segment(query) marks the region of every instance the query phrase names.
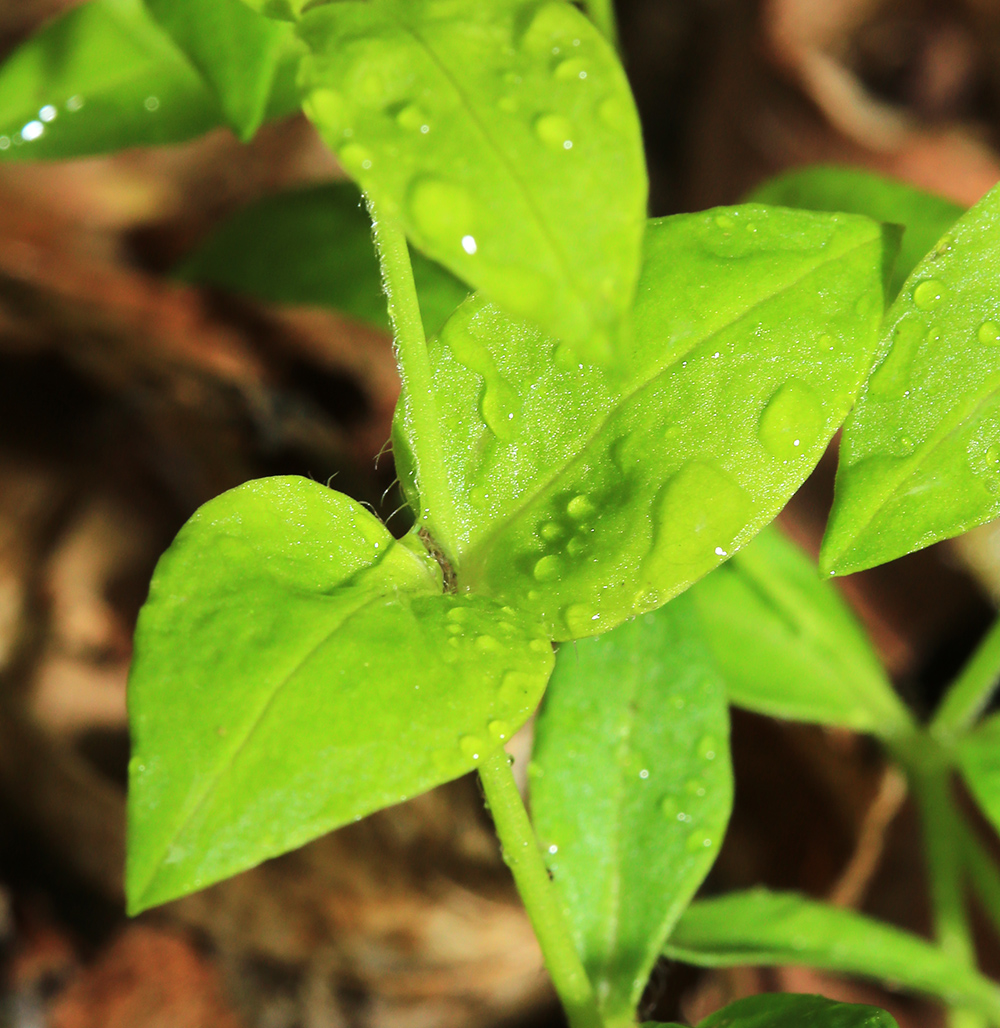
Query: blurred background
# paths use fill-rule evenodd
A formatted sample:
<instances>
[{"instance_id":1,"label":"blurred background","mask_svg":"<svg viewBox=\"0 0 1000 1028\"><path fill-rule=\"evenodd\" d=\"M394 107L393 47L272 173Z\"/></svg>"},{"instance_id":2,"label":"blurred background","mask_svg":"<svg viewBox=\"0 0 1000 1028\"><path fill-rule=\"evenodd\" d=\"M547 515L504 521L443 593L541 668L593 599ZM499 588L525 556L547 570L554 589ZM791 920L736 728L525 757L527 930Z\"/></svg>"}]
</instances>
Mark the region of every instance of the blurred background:
<instances>
[{"instance_id":1,"label":"blurred background","mask_svg":"<svg viewBox=\"0 0 1000 1028\"><path fill-rule=\"evenodd\" d=\"M128 753L124 697L131 635L156 559L198 504L249 478L276 473L306 474L369 502L387 518L399 504L390 457L380 459L398 389L388 335L326 309L272 304L172 281L167 274L225 219L268 195L341 177L335 163L303 118L268 124L249 146L220 129L192 143L53 164L0 163L0 1025L7 1028L438 1028L562 1024L473 779L460 780L206 891L127 922L123 914L124 786ZM887 173L969 205L1000 179L1000 1L984 0L621 0L619 10L626 61L644 121L655 215L735 202L760 181L786 168L821 162L847 163ZM913 809L871 742L849 734L734 713L737 808L708 892L764 884L834 899L920 932L929 922ZM842 583L905 697L925 712L989 623L1000 588L1000 547L989 527ZM731 999L764 990L804 991L886 1006L905 1028L942 1023L935 1007L857 983L796 969L703 972L663 963L647 989L644 1015L694 1021ZM832 494L834 458L829 454L782 518L787 532L815 552ZM0 56L69 4L62 0L0 0ZM987 971L1000 974L1000 943L980 918L978 939Z\"/></svg>"}]
</instances>

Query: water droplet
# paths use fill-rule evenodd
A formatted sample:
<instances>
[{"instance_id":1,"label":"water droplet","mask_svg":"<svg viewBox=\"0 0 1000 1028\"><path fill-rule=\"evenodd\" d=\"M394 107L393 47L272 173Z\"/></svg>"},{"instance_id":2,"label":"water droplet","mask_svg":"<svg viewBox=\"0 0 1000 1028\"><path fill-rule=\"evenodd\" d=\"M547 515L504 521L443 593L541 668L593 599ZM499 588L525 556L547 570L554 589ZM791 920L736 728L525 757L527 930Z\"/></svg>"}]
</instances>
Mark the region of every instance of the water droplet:
<instances>
[{"instance_id":1,"label":"water droplet","mask_svg":"<svg viewBox=\"0 0 1000 1028\"><path fill-rule=\"evenodd\" d=\"M548 846L547 851L550 855L554 855L557 853L559 848L557 844L552 844Z\"/></svg>"},{"instance_id":2,"label":"water droplet","mask_svg":"<svg viewBox=\"0 0 1000 1028\"><path fill-rule=\"evenodd\" d=\"M703 783L700 780L694 779L689 781L685 785L685 790L690 796L703 797L706 793L706 789Z\"/></svg>"},{"instance_id":3,"label":"water droplet","mask_svg":"<svg viewBox=\"0 0 1000 1028\"><path fill-rule=\"evenodd\" d=\"M992 467L1000 466L1000 447L996 444L992 444L987 449L985 453L985 460L987 464Z\"/></svg>"},{"instance_id":4,"label":"water droplet","mask_svg":"<svg viewBox=\"0 0 1000 1028\"><path fill-rule=\"evenodd\" d=\"M648 769L641 769L639 772L639 777L644 780L648 779L650 773Z\"/></svg>"},{"instance_id":5,"label":"water droplet","mask_svg":"<svg viewBox=\"0 0 1000 1028\"><path fill-rule=\"evenodd\" d=\"M724 231L728 231L735 227L735 223L732 217L726 214L720 214L715 217L715 224Z\"/></svg>"},{"instance_id":6,"label":"water droplet","mask_svg":"<svg viewBox=\"0 0 1000 1028\"><path fill-rule=\"evenodd\" d=\"M464 251L470 255L474 255L478 249L478 245L474 237L470 235L466 235L462 237L461 244Z\"/></svg>"},{"instance_id":7,"label":"water droplet","mask_svg":"<svg viewBox=\"0 0 1000 1028\"><path fill-rule=\"evenodd\" d=\"M315 90L308 94L302 102L303 111L311 121L323 127L327 132L336 137L342 136L346 124L347 116L347 110L343 95L339 92L332 89L324 88Z\"/></svg>"},{"instance_id":8,"label":"water droplet","mask_svg":"<svg viewBox=\"0 0 1000 1028\"><path fill-rule=\"evenodd\" d=\"M609 128L619 130L628 126L630 122L630 109L625 100L615 95L604 100L598 108L598 115L603 124Z\"/></svg>"},{"instance_id":9,"label":"water droplet","mask_svg":"<svg viewBox=\"0 0 1000 1028\"><path fill-rule=\"evenodd\" d=\"M459 747L464 756L472 760L477 761L480 759L484 749L483 741L479 737L470 734L461 737L459 741Z\"/></svg>"},{"instance_id":10,"label":"water droplet","mask_svg":"<svg viewBox=\"0 0 1000 1028\"><path fill-rule=\"evenodd\" d=\"M900 397L909 385L910 377L910 368L917 351L926 336L924 323L918 319L911 318L902 320L894 330L892 346L887 356L871 376L868 385L869 392L876 397L891 399Z\"/></svg>"},{"instance_id":11,"label":"water droplet","mask_svg":"<svg viewBox=\"0 0 1000 1028\"><path fill-rule=\"evenodd\" d=\"M462 241L467 236L474 236L474 205L467 192L459 186L433 177L418 178L409 191L407 205L416 226L428 239L466 254Z\"/></svg>"},{"instance_id":12,"label":"water droplet","mask_svg":"<svg viewBox=\"0 0 1000 1028\"><path fill-rule=\"evenodd\" d=\"M698 575L719 563L715 550L718 545L730 553L735 535L743 528L750 506L750 498L737 483L718 467L708 462L694 461L684 466L661 489L654 504L653 519L654 532L652 548L642 569L654 581L676 578L679 566L683 568L685 577Z\"/></svg>"},{"instance_id":13,"label":"water droplet","mask_svg":"<svg viewBox=\"0 0 1000 1028\"><path fill-rule=\"evenodd\" d=\"M519 108L518 100L512 95L504 95L498 102L499 109L509 114L513 114L517 112Z\"/></svg>"},{"instance_id":14,"label":"water droplet","mask_svg":"<svg viewBox=\"0 0 1000 1028\"><path fill-rule=\"evenodd\" d=\"M453 634L460 634L463 630L460 624L452 623L447 626L449 632Z\"/></svg>"},{"instance_id":15,"label":"water droplet","mask_svg":"<svg viewBox=\"0 0 1000 1028\"><path fill-rule=\"evenodd\" d=\"M510 727L507 722L497 719L489 722L488 731L491 737L498 742L505 742L510 736L511 732Z\"/></svg>"},{"instance_id":16,"label":"water droplet","mask_svg":"<svg viewBox=\"0 0 1000 1028\"><path fill-rule=\"evenodd\" d=\"M710 848L713 844L712 838L700 832L694 832L689 837L686 843L686 849L690 852L696 852L700 850Z\"/></svg>"},{"instance_id":17,"label":"water droplet","mask_svg":"<svg viewBox=\"0 0 1000 1028\"><path fill-rule=\"evenodd\" d=\"M792 378L783 384L771 398L762 412L758 425L758 436L763 446L777 459L786 460L809 451L818 439L823 423L823 415L820 403L812 389L805 383Z\"/></svg>"},{"instance_id":18,"label":"water droplet","mask_svg":"<svg viewBox=\"0 0 1000 1028\"><path fill-rule=\"evenodd\" d=\"M931 310L938 306L945 294L945 288L939 280L929 279L919 283L913 290L913 302L920 310Z\"/></svg>"},{"instance_id":19,"label":"water droplet","mask_svg":"<svg viewBox=\"0 0 1000 1028\"><path fill-rule=\"evenodd\" d=\"M481 635L476 638L475 645L477 649L483 652L502 652L504 649L503 645L496 639L489 635Z\"/></svg>"},{"instance_id":20,"label":"water droplet","mask_svg":"<svg viewBox=\"0 0 1000 1028\"><path fill-rule=\"evenodd\" d=\"M672 796L668 795L663 798L660 803L660 810L662 814L670 820L674 820L678 812L678 805L676 799Z\"/></svg>"},{"instance_id":21,"label":"water droplet","mask_svg":"<svg viewBox=\"0 0 1000 1028\"><path fill-rule=\"evenodd\" d=\"M555 78L564 81L583 80L587 78L587 65L582 59L576 58L568 58L558 63L555 69Z\"/></svg>"},{"instance_id":22,"label":"water droplet","mask_svg":"<svg viewBox=\"0 0 1000 1028\"><path fill-rule=\"evenodd\" d=\"M146 97L144 104L145 109L149 112L156 112L161 107L161 101L156 95L151 95Z\"/></svg>"},{"instance_id":23,"label":"water droplet","mask_svg":"<svg viewBox=\"0 0 1000 1028\"><path fill-rule=\"evenodd\" d=\"M396 116L396 120L400 127L412 131L422 131L426 132L429 129L428 118L425 112L416 104L408 104L402 108Z\"/></svg>"},{"instance_id":24,"label":"water droplet","mask_svg":"<svg viewBox=\"0 0 1000 1028\"><path fill-rule=\"evenodd\" d=\"M697 750L699 756L704 759L710 761L715 759L717 746L716 741L712 735L706 735L700 740Z\"/></svg>"},{"instance_id":25,"label":"water droplet","mask_svg":"<svg viewBox=\"0 0 1000 1028\"><path fill-rule=\"evenodd\" d=\"M349 143L339 149L337 153L338 158L343 167L354 176L358 176L372 167L373 162L371 153L368 149L357 143Z\"/></svg>"},{"instance_id":26,"label":"water droplet","mask_svg":"<svg viewBox=\"0 0 1000 1028\"><path fill-rule=\"evenodd\" d=\"M535 122L535 131L539 139L550 148L560 150L572 148L572 125L568 119L558 114L546 114L537 118Z\"/></svg>"},{"instance_id":27,"label":"water droplet","mask_svg":"<svg viewBox=\"0 0 1000 1028\"><path fill-rule=\"evenodd\" d=\"M446 616L449 620L460 623L468 620L469 614L465 608L458 606L454 606L449 609Z\"/></svg>"},{"instance_id":28,"label":"water droplet","mask_svg":"<svg viewBox=\"0 0 1000 1028\"><path fill-rule=\"evenodd\" d=\"M596 511L596 507L587 495L580 494L571 499L567 505L567 513L574 521L584 521L591 517Z\"/></svg>"},{"instance_id":29,"label":"water droplet","mask_svg":"<svg viewBox=\"0 0 1000 1028\"><path fill-rule=\"evenodd\" d=\"M533 652L543 653L551 652L551 643L546 640L537 638L531 640L528 645Z\"/></svg>"},{"instance_id":30,"label":"water droplet","mask_svg":"<svg viewBox=\"0 0 1000 1028\"><path fill-rule=\"evenodd\" d=\"M38 139L44 134L45 128L42 122L37 120L32 120L23 126L20 132L21 139L24 141L33 141Z\"/></svg>"},{"instance_id":31,"label":"water droplet","mask_svg":"<svg viewBox=\"0 0 1000 1028\"><path fill-rule=\"evenodd\" d=\"M562 562L560 557L556 555L548 555L541 558L535 565L533 571L534 578L538 581L543 582L553 581L559 578L562 572Z\"/></svg>"},{"instance_id":32,"label":"water droplet","mask_svg":"<svg viewBox=\"0 0 1000 1028\"><path fill-rule=\"evenodd\" d=\"M585 604L572 604L565 607L562 612L562 618L572 636L577 637L583 637L595 635L600 631L599 624L600 615L595 612L592 606Z\"/></svg>"},{"instance_id":33,"label":"water droplet","mask_svg":"<svg viewBox=\"0 0 1000 1028\"><path fill-rule=\"evenodd\" d=\"M549 521L540 526L539 533L542 539L550 542L558 540L565 535L565 530L562 525L554 521Z\"/></svg>"},{"instance_id":34,"label":"water droplet","mask_svg":"<svg viewBox=\"0 0 1000 1028\"><path fill-rule=\"evenodd\" d=\"M978 331L977 336L980 342L986 345L994 345L1000 342L1000 327L995 322L987 321L982 324Z\"/></svg>"},{"instance_id":35,"label":"water droplet","mask_svg":"<svg viewBox=\"0 0 1000 1028\"><path fill-rule=\"evenodd\" d=\"M65 106L67 110L74 113L80 110L84 104L84 98L80 95L74 95L67 99Z\"/></svg>"},{"instance_id":36,"label":"water droplet","mask_svg":"<svg viewBox=\"0 0 1000 1028\"><path fill-rule=\"evenodd\" d=\"M58 112L55 106L48 104L40 108L38 116L40 120L46 123L52 122L57 116Z\"/></svg>"},{"instance_id":37,"label":"water droplet","mask_svg":"<svg viewBox=\"0 0 1000 1028\"><path fill-rule=\"evenodd\" d=\"M573 24L571 12L567 11L565 4L558 2L544 4L537 12L521 38L521 46L527 51L542 55L552 54L552 48L566 42L573 32Z\"/></svg>"}]
</instances>

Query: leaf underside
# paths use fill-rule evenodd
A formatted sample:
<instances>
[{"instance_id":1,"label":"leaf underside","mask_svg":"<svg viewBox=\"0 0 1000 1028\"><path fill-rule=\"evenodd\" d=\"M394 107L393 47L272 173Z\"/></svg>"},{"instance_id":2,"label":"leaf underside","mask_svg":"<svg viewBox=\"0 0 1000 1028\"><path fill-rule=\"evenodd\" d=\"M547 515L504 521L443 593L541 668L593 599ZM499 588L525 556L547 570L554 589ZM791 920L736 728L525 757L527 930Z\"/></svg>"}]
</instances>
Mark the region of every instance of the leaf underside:
<instances>
[{"instance_id":1,"label":"leaf underside","mask_svg":"<svg viewBox=\"0 0 1000 1028\"><path fill-rule=\"evenodd\" d=\"M895 1019L885 1011L866 1005L837 1002L820 996L781 993L775 994L763 993L739 1000L717 1011L699 1023L698 1028L897 1028ZM646 1022L640 1028L657 1028L654 1022ZM682 1028L671 1025L663 1028Z\"/></svg>"}]
</instances>

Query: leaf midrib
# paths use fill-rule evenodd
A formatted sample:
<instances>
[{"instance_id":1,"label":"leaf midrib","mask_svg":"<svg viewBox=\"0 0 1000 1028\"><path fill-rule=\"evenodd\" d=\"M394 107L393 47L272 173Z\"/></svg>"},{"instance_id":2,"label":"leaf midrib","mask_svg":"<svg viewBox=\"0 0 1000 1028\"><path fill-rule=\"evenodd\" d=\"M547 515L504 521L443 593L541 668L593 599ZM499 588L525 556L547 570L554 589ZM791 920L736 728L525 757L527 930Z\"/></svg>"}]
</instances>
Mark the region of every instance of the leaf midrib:
<instances>
[{"instance_id":1,"label":"leaf midrib","mask_svg":"<svg viewBox=\"0 0 1000 1028\"><path fill-rule=\"evenodd\" d=\"M484 538L463 554L466 567L482 562L499 535L522 516L525 511L572 467L586 458L589 448L604 431L613 418L639 394L665 375L694 349L737 325L766 304L794 289L810 276L829 264L841 261L857 251L878 241L878 232L872 236L847 248L825 261L820 261L776 291L756 301L735 317L699 338L691 340L687 348L673 356L669 362L657 367L631 389L620 397L581 444L576 453L547 476L540 479L534 489L525 493L505 518L499 519ZM459 572L460 582L463 575Z\"/></svg>"}]
</instances>

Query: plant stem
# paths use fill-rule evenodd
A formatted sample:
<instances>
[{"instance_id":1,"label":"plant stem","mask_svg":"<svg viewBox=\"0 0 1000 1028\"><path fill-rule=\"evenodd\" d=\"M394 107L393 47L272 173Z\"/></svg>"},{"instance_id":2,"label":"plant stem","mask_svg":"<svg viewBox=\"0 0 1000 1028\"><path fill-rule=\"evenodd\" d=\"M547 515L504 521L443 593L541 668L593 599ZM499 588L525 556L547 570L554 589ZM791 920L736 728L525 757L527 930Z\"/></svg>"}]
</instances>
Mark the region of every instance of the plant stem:
<instances>
[{"instance_id":1,"label":"plant stem","mask_svg":"<svg viewBox=\"0 0 1000 1028\"><path fill-rule=\"evenodd\" d=\"M591 984L574 945L568 922L558 900L513 776L506 752L502 749L479 766L479 773L506 861L509 866L533 927L555 989L565 1009L571 1028L602 1028L602 1021Z\"/></svg>"},{"instance_id":2,"label":"plant stem","mask_svg":"<svg viewBox=\"0 0 1000 1028\"><path fill-rule=\"evenodd\" d=\"M401 376L407 434L414 456L421 510L417 513L418 526L428 528L433 527L432 535L453 568L457 568L456 516L445 463L430 360L405 234L398 225L377 211L371 199L367 198L380 260L389 313L394 331L395 350Z\"/></svg>"},{"instance_id":3,"label":"plant stem","mask_svg":"<svg viewBox=\"0 0 1000 1028\"><path fill-rule=\"evenodd\" d=\"M941 949L971 968L976 966L976 957L969 926L964 890L962 826L951 792L951 770L946 761L938 759L914 769L911 780L920 810L936 937ZM966 1009L951 1009L947 1020L951 1028L984 1028L986 1021L980 1015Z\"/></svg>"},{"instance_id":4,"label":"plant stem","mask_svg":"<svg viewBox=\"0 0 1000 1028\"><path fill-rule=\"evenodd\" d=\"M959 675L950 686L930 726L931 733L940 741L946 745L957 736L967 731L974 723L989 701L1000 679L1000 618L997 619Z\"/></svg>"},{"instance_id":5,"label":"plant stem","mask_svg":"<svg viewBox=\"0 0 1000 1028\"><path fill-rule=\"evenodd\" d=\"M962 854L964 867L973 890L978 896L985 911L993 923L996 929L1000 931L1000 870L979 839L971 826L962 817L960 821Z\"/></svg>"},{"instance_id":6,"label":"plant stem","mask_svg":"<svg viewBox=\"0 0 1000 1028\"><path fill-rule=\"evenodd\" d=\"M606 38L616 49L620 49L614 5L614 0L587 0L587 11L590 19Z\"/></svg>"}]
</instances>

